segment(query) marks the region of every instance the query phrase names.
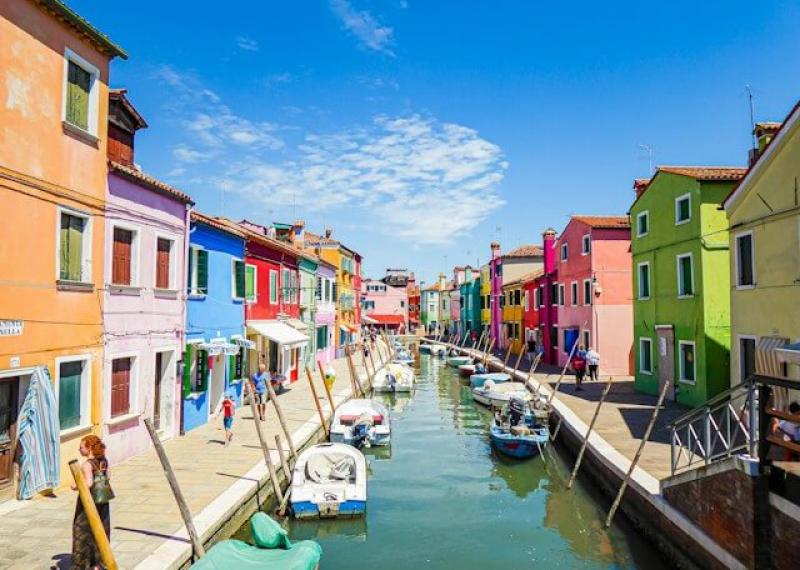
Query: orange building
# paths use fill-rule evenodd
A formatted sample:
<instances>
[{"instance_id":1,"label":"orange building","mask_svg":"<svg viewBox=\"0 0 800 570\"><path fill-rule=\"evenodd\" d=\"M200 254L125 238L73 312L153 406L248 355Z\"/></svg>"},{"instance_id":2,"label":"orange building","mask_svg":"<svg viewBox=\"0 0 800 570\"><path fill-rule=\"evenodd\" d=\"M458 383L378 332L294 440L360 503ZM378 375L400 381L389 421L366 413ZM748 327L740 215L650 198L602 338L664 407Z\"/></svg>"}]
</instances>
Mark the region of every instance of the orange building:
<instances>
[{"instance_id":1,"label":"orange building","mask_svg":"<svg viewBox=\"0 0 800 570\"><path fill-rule=\"evenodd\" d=\"M0 228L0 502L13 495L16 480L14 459L18 412L26 394L30 376L37 366L46 366L54 383L61 428L62 485L68 482L67 461L77 456L78 439L85 434L99 431L102 378L102 295L104 247L104 215L107 178L106 149L109 62L115 57L127 57L124 51L58 0L14 0L0 3L0 210L4 222Z\"/></svg>"}]
</instances>

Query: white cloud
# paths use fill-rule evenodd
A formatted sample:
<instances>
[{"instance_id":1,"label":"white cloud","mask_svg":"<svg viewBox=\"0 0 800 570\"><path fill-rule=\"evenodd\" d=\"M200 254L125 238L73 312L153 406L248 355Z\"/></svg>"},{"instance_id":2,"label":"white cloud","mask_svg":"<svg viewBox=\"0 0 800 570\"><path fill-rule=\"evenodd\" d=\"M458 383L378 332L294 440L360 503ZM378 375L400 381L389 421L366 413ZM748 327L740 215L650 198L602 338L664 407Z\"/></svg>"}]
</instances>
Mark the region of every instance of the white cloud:
<instances>
[{"instance_id":1,"label":"white cloud","mask_svg":"<svg viewBox=\"0 0 800 570\"><path fill-rule=\"evenodd\" d=\"M347 0L330 0L330 6L332 10L342 23L342 27L354 35L359 41L361 46L367 49L383 53L394 57L391 47L394 42L393 37L393 29L382 24L366 10L358 10Z\"/></svg>"},{"instance_id":2,"label":"white cloud","mask_svg":"<svg viewBox=\"0 0 800 570\"><path fill-rule=\"evenodd\" d=\"M173 149L173 155L179 162L186 163L194 163L210 157L210 154L202 152L196 149L191 148L184 144L180 144ZM177 168L174 170L181 170L183 169Z\"/></svg>"},{"instance_id":3,"label":"white cloud","mask_svg":"<svg viewBox=\"0 0 800 570\"><path fill-rule=\"evenodd\" d=\"M239 48L246 51L251 51L255 52L259 51L259 45L257 41L247 37L241 36L236 37L236 43Z\"/></svg>"}]
</instances>

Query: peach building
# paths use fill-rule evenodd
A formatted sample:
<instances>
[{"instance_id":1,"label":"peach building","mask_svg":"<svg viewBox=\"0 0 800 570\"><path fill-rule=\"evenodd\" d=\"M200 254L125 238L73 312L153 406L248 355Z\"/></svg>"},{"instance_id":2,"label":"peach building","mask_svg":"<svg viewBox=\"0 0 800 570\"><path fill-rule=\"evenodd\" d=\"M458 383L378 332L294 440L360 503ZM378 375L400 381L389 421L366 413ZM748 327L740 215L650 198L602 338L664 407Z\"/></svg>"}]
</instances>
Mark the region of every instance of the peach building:
<instances>
[{"instance_id":1,"label":"peach building","mask_svg":"<svg viewBox=\"0 0 800 570\"><path fill-rule=\"evenodd\" d=\"M556 243L558 279L555 289L558 306L558 365L564 366L575 342L582 343L586 348L593 347L600 355L600 374L628 375L632 373L633 318L630 237L630 224L627 216L573 216Z\"/></svg>"}]
</instances>

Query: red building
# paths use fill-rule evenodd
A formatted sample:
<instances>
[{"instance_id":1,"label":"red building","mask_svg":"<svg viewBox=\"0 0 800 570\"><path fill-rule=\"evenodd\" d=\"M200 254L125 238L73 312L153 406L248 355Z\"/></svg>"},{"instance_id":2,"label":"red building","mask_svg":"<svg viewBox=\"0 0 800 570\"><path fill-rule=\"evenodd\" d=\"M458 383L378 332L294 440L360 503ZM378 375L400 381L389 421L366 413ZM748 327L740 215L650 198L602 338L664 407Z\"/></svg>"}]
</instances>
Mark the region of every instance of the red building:
<instances>
[{"instance_id":1,"label":"red building","mask_svg":"<svg viewBox=\"0 0 800 570\"><path fill-rule=\"evenodd\" d=\"M524 297L523 310L523 339L526 343L532 339L536 342L537 349L541 346L541 342L539 327L540 322L539 317L540 310L539 287L539 282L544 274L544 270L538 270L527 274L520 278Z\"/></svg>"},{"instance_id":2,"label":"red building","mask_svg":"<svg viewBox=\"0 0 800 570\"><path fill-rule=\"evenodd\" d=\"M543 234L544 266L542 275L535 280L535 285L538 289L537 301L539 305L537 309L539 346L543 351L542 363L557 365L559 361L558 343L559 345L558 311L562 288L559 283L556 250L556 230L548 229Z\"/></svg>"}]
</instances>

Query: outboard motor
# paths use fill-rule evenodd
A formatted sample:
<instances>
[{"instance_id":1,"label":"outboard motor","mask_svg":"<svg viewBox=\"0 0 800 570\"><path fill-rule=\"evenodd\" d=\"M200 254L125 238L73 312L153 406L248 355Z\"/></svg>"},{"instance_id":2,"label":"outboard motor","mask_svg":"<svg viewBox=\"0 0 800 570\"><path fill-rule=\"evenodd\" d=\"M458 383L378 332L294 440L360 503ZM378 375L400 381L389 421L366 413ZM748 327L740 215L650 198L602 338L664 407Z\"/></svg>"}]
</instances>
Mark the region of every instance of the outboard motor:
<instances>
[{"instance_id":1,"label":"outboard motor","mask_svg":"<svg viewBox=\"0 0 800 570\"><path fill-rule=\"evenodd\" d=\"M509 421L512 426L515 426L521 423L525 415L525 403L521 398L512 397L509 401Z\"/></svg>"},{"instance_id":2,"label":"outboard motor","mask_svg":"<svg viewBox=\"0 0 800 570\"><path fill-rule=\"evenodd\" d=\"M388 373L387 372L386 378L391 391L394 392L396 391L397 380L394 374Z\"/></svg>"},{"instance_id":3,"label":"outboard motor","mask_svg":"<svg viewBox=\"0 0 800 570\"><path fill-rule=\"evenodd\" d=\"M483 364L479 362L479 363L475 365L475 373L478 374L484 374L486 373L486 369Z\"/></svg>"},{"instance_id":4,"label":"outboard motor","mask_svg":"<svg viewBox=\"0 0 800 570\"><path fill-rule=\"evenodd\" d=\"M369 431L374 425L374 421L371 414L365 412L357 419L353 426L353 441L352 445L357 449L361 449L363 447L370 448L369 435Z\"/></svg>"}]
</instances>

